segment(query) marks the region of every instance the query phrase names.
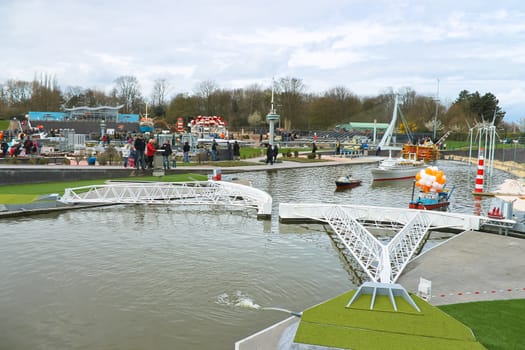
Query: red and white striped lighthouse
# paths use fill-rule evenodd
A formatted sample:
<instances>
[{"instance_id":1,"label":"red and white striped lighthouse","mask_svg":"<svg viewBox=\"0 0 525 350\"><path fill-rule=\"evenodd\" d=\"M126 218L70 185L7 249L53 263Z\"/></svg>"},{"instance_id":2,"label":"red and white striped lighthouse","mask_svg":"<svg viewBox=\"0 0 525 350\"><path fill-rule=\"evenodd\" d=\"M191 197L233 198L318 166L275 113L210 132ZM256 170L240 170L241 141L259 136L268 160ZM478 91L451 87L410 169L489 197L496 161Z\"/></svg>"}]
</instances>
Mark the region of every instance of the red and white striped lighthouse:
<instances>
[{"instance_id":1,"label":"red and white striped lighthouse","mask_svg":"<svg viewBox=\"0 0 525 350\"><path fill-rule=\"evenodd\" d=\"M478 160L478 166L476 178L475 183L475 187L474 192L483 192L484 172L484 157L482 153L480 152Z\"/></svg>"}]
</instances>

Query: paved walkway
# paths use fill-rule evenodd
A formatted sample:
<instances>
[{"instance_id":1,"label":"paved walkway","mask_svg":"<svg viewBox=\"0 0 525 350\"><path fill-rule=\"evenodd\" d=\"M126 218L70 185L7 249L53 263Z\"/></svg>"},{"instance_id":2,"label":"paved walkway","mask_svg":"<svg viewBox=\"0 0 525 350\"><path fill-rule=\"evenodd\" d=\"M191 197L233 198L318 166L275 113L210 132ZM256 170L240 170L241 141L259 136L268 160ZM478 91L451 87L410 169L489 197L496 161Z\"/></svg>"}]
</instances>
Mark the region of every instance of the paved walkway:
<instances>
[{"instance_id":1,"label":"paved walkway","mask_svg":"<svg viewBox=\"0 0 525 350\"><path fill-rule=\"evenodd\" d=\"M349 164L377 163L386 157L373 156L359 157L343 157L323 154L321 161L309 162L283 161L280 159L272 165L260 161L266 158L260 157L240 160L241 162L250 163L261 163L256 165L245 165L222 167L222 169L234 169L240 171L269 170L273 168L278 169L308 167L331 166ZM69 165L61 165L49 164L45 165L11 164L0 164L0 169L34 169L38 168L57 169L98 169L102 168L107 169L125 169L119 165L90 166L83 164L78 166L73 162ZM198 169L196 170L221 168L221 162L206 161L201 164L183 165L178 161L177 163L179 166L172 170L187 170Z\"/></svg>"},{"instance_id":2,"label":"paved walkway","mask_svg":"<svg viewBox=\"0 0 525 350\"><path fill-rule=\"evenodd\" d=\"M482 232L466 231L446 241L421 255L408 264L398 282L408 290L416 293L420 276L432 281L432 296L429 302L434 305L451 304L476 301L525 298L525 239L511 237Z\"/></svg>"}]
</instances>

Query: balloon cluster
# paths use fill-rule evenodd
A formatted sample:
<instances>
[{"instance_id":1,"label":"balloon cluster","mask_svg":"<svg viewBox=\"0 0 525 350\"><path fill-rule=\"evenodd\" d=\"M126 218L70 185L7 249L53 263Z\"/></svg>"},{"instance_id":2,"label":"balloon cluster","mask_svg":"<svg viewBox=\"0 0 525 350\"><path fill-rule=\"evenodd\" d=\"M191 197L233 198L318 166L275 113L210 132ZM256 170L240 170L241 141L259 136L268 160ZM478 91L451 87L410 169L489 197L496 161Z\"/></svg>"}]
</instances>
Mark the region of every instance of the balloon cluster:
<instances>
[{"instance_id":1,"label":"balloon cluster","mask_svg":"<svg viewBox=\"0 0 525 350\"><path fill-rule=\"evenodd\" d=\"M443 171L434 166L432 166L425 169L421 169L416 175L416 186L420 187L423 192L438 192L438 193L442 191L446 182L446 177Z\"/></svg>"}]
</instances>

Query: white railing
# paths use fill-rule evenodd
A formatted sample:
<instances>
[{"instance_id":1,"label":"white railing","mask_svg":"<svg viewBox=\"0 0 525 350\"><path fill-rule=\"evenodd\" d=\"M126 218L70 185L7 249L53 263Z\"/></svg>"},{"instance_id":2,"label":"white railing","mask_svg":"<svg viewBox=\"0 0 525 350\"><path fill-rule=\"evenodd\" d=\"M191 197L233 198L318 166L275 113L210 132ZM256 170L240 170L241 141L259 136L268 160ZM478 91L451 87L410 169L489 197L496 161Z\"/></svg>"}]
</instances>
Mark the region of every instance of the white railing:
<instances>
[{"instance_id":1,"label":"white railing","mask_svg":"<svg viewBox=\"0 0 525 350\"><path fill-rule=\"evenodd\" d=\"M87 186L67 189L59 201L70 204L79 203L136 204L188 205L205 205L243 207L256 209L259 217L271 217L272 203L272 197L265 192L249 186L225 181L205 181L200 182L169 183L165 182L116 182L99 185Z\"/></svg>"}]
</instances>

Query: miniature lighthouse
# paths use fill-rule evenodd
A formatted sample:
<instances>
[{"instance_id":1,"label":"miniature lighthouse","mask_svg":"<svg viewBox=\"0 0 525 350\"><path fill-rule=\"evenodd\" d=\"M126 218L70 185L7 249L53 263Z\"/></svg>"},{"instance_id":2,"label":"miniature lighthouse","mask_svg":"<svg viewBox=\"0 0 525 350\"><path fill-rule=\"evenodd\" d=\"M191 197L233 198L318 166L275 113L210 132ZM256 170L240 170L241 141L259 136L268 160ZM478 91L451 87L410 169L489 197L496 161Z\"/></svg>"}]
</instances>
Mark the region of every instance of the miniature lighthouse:
<instances>
[{"instance_id":1,"label":"miniature lighthouse","mask_svg":"<svg viewBox=\"0 0 525 350\"><path fill-rule=\"evenodd\" d=\"M280 119L280 115L276 114L276 112L274 108L274 84L272 80L272 91L271 104L271 108L269 114L266 115L266 120L269 122L270 126L269 144L273 146L274 144L274 136L275 122L279 120Z\"/></svg>"}]
</instances>

